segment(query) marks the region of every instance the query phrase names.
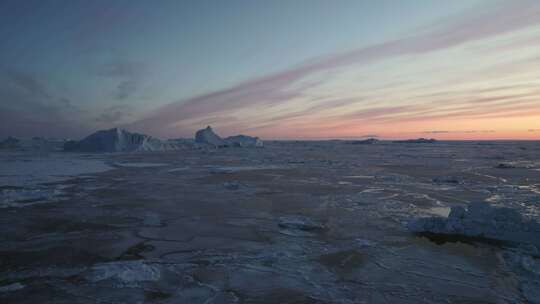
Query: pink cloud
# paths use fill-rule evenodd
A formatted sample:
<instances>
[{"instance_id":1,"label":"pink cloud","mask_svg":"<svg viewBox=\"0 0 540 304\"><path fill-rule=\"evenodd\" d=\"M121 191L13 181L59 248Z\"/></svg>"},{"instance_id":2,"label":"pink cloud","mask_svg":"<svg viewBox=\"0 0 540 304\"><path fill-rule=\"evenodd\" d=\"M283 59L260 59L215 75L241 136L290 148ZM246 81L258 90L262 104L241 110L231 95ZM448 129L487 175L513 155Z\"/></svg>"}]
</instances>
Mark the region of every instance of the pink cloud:
<instances>
[{"instance_id":1,"label":"pink cloud","mask_svg":"<svg viewBox=\"0 0 540 304\"><path fill-rule=\"evenodd\" d=\"M457 16L423 30L418 34L376 45L308 62L295 68L242 83L230 88L171 103L158 109L144 118L129 125L128 127L167 136L187 135L199 126L194 126L189 130L179 130L176 126L178 122L200 118L214 117L213 124L227 124L227 120L219 117L228 117L238 110L255 106L268 108L286 103L293 98L303 96L306 90L320 83L301 83L302 80L317 73L354 64L366 64L402 55L427 53L457 46L465 43L488 38L540 24L540 1L530 0L518 0L516 1L503 1L480 7L463 15ZM346 115L345 120L360 119L382 120L390 114L402 114L412 120L418 113L410 110L419 110L419 106L413 107L398 107L366 110ZM276 118L272 118L268 121L260 121L256 127L236 121L233 128L240 129L257 129L263 126L270 128L283 120L300 119L304 115L320 111L324 111L325 107L331 108L336 105L330 102L326 105L318 105ZM471 115L465 110L452 113L420 115L419 119L457 115ZM494 102L494 97L483 100L478 98L477 102ZM479 109L479 113L489 112L491 109Z\"/></svg>"}]
</instances>

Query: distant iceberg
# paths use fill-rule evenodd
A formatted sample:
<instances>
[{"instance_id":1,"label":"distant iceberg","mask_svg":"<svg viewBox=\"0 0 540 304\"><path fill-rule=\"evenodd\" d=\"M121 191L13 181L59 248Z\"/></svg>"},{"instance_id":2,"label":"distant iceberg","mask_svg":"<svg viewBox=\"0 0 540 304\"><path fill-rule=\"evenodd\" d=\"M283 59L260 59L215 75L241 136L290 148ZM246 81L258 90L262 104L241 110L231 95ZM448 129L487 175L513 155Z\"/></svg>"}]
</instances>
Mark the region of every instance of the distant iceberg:
<instances>
[{"instance_id":1,"label":"distant iceberg","mask_svg":"<svg viewBox=\"0 0 540 304\"><path fill-rule=\"evenodd\" d=\"M225 141L227 145L235 147L263 147L264 145L263 141L258 138L259 137L254 137L243 135L235 135L237 136L232 136L225 138L224 142Z\"/></svg>"},{"instance_id":2,"label":"distant iceberg","mask_svg":"<svg viewBox=\"0 0 540 304\"><path fill-rule=\"evenodd\" d=\"M5 150L30 151L58 151L62 150L65 140L59 139L53 139L41 137L23 138L18 138L10 136L0 142L0 149Z\"/></svg>"},{"instance_id":3,"label":"distant iceberg","mask_svg":"<svg viewBox=\"0 0 540 304\"><path fill-rule=\"evenodd\" d=\"M375 144L379 142L379 140L375 138L367 138L369 139L359 140L350 141L350 144L357 145L362 145L367 144L367 145L371 144Z\"/></svg>"},{"instance_id":4,"label":"distant iceberg","mask_svg":"<svg viewBox=\"0 0 540 304\"><path fill-rule=\"evenodd\" d=\"M263 142L257 137L242 135L231 136L224 139L215 133L209 125L207 128L197 131L194 139L175 139L163 140L144 134L130 132L119 128L98 131L78 141L68 141L64 143L63 150L70 152L91 152L100 153L123 152L158 151L170 151L193 148L208 147L263 147Z\"/></svg>"},{"instance_id":5,"label":"distant iceberg","mask_svg":"<svg viewBox=\"0 0 540 304\"><path fill-rule=\"evenodd\" d=\"M225 146L225 142L220 136L215 133L211 127L212 126L208 126L204 129L198 130L195 135L195 142L198 144L203 144L210 145L218 147Z\"/></svg>"},{"instance_id":6,"label":"distant iceberg","mask_svg":"<svg viewBox=\"0 0 540 304\"><path fill-rule=\"evenodd\" d=\"M264 145L262 140L257 137L253 137L244 135L231 136L224 139L222 138L214 132L211 126L208 126L204 129L198 130L195 135L195 143L204 145L208 145L216 147L263 147Z\"/></svg>"},{"instance_id":7,"label":"distant iceberg","mask_svg":"<svg viewBox=\"0 0 540 304\"><path fill-rule=\"evenodd\" d=\"M417 139L399 140L393 141L393 143L398 143L415 144L429 143L433 143L437 142L437 140L432 138L419 138Z\"/></svg>"}]
</instances>

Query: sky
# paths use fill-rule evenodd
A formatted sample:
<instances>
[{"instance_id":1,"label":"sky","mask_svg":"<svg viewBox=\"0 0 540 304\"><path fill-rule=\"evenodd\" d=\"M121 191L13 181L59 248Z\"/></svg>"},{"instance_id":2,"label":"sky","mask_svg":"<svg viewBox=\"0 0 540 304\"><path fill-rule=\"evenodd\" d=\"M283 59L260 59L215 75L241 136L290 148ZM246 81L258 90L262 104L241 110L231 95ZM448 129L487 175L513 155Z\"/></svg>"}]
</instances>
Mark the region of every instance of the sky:
<instances>
[{"instance_id":1,"label":"sky","mask_svg":"<svg viewBox=\"0 0 540 304\"><path fill-rule=\"evenodd\" d=\"M179 1L107 0L84 1L74 0L0 0L0 136L81 138L97 130L118 127L163 138L192 137L195 130L211 125L220 135L245 134L270 139L378 138L387 139L430 137L441 139L540 139L540 0L410 0L406 1L320 0L214 0Z\"/></svg>"}]
</instances>

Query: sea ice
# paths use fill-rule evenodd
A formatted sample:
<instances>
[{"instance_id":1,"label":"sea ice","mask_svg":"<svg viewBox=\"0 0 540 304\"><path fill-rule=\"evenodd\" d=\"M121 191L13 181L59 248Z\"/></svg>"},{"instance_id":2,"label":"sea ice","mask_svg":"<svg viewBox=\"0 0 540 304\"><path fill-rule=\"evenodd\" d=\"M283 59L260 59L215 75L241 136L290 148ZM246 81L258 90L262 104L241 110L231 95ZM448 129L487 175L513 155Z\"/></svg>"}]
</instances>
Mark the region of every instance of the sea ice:
<instances>
[{"instance_id":1,"label":"sea ice","mask_svg":"<svg viewBox=\"0 0 540 304\"><path fill-rule=\"evenodd\" d=\"M325 229L326 227L325 225L307 217L301 216L289 216L285 217L280 217L278 225L280 228L289 229L307 231L320 231Z\"/></svg>"},{"instance_id":2,"label":"sea ice","mask_svg":"<svg viewBox=\"0 0 540 304\"><path fill-rule=\"evenodd\" d=\"M53 154L46 156L41 156L31 155L24 158L18 158L12 159L3 156L0 160L0 186L7 186L22 187L41 183L62 181L81 174L87 174L103 172L112 169L101 160L95 159L85 159L74 157L70 155Z\"/></svg>"},{"instance_id":3,"label":"sea ice","mask_svg":"<svg viewBox=\"0 0 540 304\"><path fill-rule=\"evenodd\" d=\"M515 209L507 207L492 207L489 203L477 202L471 204L466 208L460 206L452 207L448 217L436 217L420 218L409 222L408 227L410 231L419 233L426 232L435 234L452 235L459 235L469 237L479 237L496 240L520 243L528 243L536 246L540 246L540 223L533 220L523 218L521 214Z\"/></svg>"},{"instance_id":4,"label":"sea ice","mask_svg":"<svg viewBox=\"0 0 540 304\"><path fill-rule=\"evenodd\" d=\"M94 265L85 276L86 279L92 282L97 282L110 279L113 279L125 284L130 284L147 281L156 281L160 279L161 273L159 269L155 266L146 264L142 261L139 260L135 261L124 261L104 263Z\"/></svg>"},{"instance_id":5,"label":"sea ice","mask_svg":"<svg viewBox=\"0 0 540 304\"><path fill-rule=\"evenodd\" d=\"M6 292L10 292L19 290L24 288L26 286L22 284L17 282L18 283L13 283L8 285L0 286L0 293Z\"/></svg>"},{"instance_id":6,"label":"sea ice","mask_svg":"<svg viewBox=\"0 0 540 304\"><path fill-rule=\"evenodd\" d=\"M163 163L156 163L138 162L133 162L127 163L116 163L114 164L123 167L131 167L140 168L155 167L159 167L166 166L169 164Z\"/></svg>"}]
</instances>

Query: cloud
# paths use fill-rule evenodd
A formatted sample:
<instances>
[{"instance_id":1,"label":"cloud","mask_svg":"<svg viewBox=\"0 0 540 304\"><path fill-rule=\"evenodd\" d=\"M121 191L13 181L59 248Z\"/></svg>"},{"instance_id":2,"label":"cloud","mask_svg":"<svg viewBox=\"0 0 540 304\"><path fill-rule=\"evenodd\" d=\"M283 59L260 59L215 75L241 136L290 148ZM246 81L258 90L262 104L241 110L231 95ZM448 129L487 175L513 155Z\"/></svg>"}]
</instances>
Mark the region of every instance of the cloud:
<instances>
[{"instance_id":1,"label":"cloud","mask_svg":"<svg viewBox=\"0 0 540 304\"><path fill-rule=\"evenodd\" d=\"M425 131L422 133L431 134L441 134L450 133L453 131L439 130L435 130L431 131Z\"/></svg>"},{"instance_id":2,"label":"cloud","mask_svg":"<svg viewBox=\"0 0 540 304\"><path fill-rule=\"evenodd\" d=\"M121 100L125 99L132 95L134 93L135 93L138 87L138 83L134 80L124 80L118 84L115 95L116 99Z\"/></svg>"},{"instance_id":3,"label":"cloud","mask_svg":"<svg viewBox=\"0 0 540 304\"><path fill-rule=\"evenodd\" d=\"M48 99L51 97L43 85L33 76L29 74L10 68L6 68L3 73L9 83L14 86L18 89L24 91L24 93L31 96L35 98Z\"/></svg>"},{"instance_id":4,"label":"cloud","mask_svg":"<svg viewBox=\"0 0 540 304\"><path fill-rule=\"evenodd\" d=\"M6 136L10 135L19 136L69 136L80 135L80 131L87 130L83 123L77 122L79 109L73 105L69 99L64 97L58 97L37 77L33 74L12 68L0 68L0 100L6 101L0 105L0 136Z\"/></svg>"},{"instance_id":5,"label":"cloud","mask_svg":"<svg viewBox=\"0 0 540 304\"><path fill-rule=\"evenodd\" d=\"M431 134L441 134L460 133L468 134L477 133L494 133L497 131L493 130L449 130L436 130L432 131L425 131L422 133Z\"/></svg>"},{"instance_id":6,"label":"cloud","mask_svg":"<svg viewBox=\"0 0 540 304\"><path fill-rule=\"evenodd\" d=\"M112 96L118 100L123 100L134 95L139 89L148 71L146 65L140 62L134 61L123 61L119 60L119 61L104 64L99 67L96 74L99 76L113 79L118 82Z\"/></svg>"},{"instance_id":7,"label":"cloud","mask_svg":"<svg viewBox=\"0 0 540 304\"><path fill-rule=\"evenodd\" d=\"M95 118L95 121L99 123L112 124L116 124L120 122L127 117L131 116L131 107L128 105L114 105L105 109L99 116Z\"/></svg>"},{"instance_id":8,"label":"cloud","mask_svg":"<svg viewBox=\"0 0 540 304\"><path fill-rule=\"evenodd\" d=\"M306 81L324 72L354 65L369 64L404 55L419 55L450 48L467 43L490 38L540 24L540 1L530 0L492 2L459 16L455 16L437 24L424 28L416 34L410 36L347 52L310 61L293 68L277 73L241 83L232 87L172 103L156 110L130 126L162 134L173 135L180 131L179 126L187 127L181 123L210 116L230 116L239 111L261 109L260 114L282 105L296 98L306 97L306 91L323 83L325 79L320 79L310 82ZM367 120L391 121L400 117L408 117L412 120L419 112L423 118L453 115L452 112L438 114L434 106L429 107L420 105L388 106L361 110L343 115L343 125L347 125L356 120ZM334 105L330 102L325 105L318 105L314 108L300 109L278 117L262 117L262 121L258 121L256 126L250 125L247 121L255 121L256 117L246 118L244 125L237 124L235 128L256 129L265 125L269 127L285 120L298 119L306 115L331 109ZM478 101L487 103L513 97L487 97L483 101L480 97ZM488 113L489 109L455 111L466 115L468 111L477 111L476 115ZM436 113L428 114L432 109ZM226 120L220 122L226 124Z\"/></svg>"}]
</instances>

